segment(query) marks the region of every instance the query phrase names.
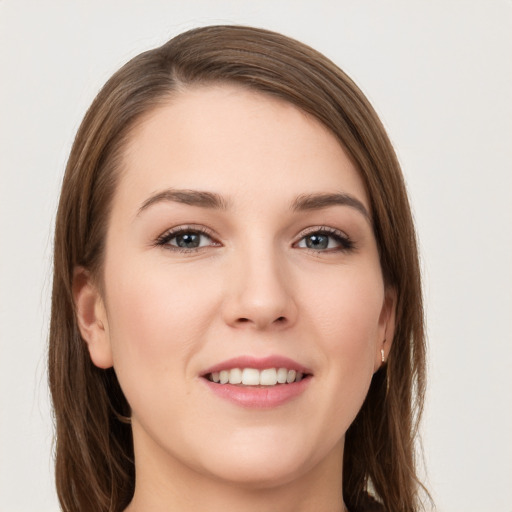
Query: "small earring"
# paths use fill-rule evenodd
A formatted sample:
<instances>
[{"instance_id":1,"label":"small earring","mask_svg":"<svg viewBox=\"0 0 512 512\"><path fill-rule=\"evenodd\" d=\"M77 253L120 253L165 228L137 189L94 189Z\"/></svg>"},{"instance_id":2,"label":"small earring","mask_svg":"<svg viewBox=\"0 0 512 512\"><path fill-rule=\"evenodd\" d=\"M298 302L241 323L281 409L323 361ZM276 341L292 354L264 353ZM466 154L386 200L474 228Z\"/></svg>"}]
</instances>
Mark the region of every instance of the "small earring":
<instances>
[{"instance_id":1,"label":"small earring","mask_svg":"<svg viewBox=\"0 0 512 512\"><path fill-rule=\"evenodd\" d=\"M382 363L385 363L385 353L384 349L381 349L381 359Z\"/></svg>"}]
</instances>

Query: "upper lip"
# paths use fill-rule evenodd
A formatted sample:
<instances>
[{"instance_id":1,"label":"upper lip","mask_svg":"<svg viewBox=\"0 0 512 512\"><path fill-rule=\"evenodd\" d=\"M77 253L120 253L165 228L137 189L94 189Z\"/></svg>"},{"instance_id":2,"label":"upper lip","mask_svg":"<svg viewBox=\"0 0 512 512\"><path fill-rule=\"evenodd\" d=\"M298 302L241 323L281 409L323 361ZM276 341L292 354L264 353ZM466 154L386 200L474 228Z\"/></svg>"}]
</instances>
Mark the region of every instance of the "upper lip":
<instances>
[{"instance_id":1,"label":"upper lip","mask_svg":"<svg viewBox=\"0 0 512 512\"><path fill-rule=\"evenodd\" d=\"M201 372L203 376L208 374L225 370L230 370L236 368L251 368L260 370L272 368L285 368L289 370L293 370L307 374L312 374L311 370L299 363L287 357L278 355L274 355L265 357L241 356L229 359L214 365Z\"/></svg>"}]
</instances>

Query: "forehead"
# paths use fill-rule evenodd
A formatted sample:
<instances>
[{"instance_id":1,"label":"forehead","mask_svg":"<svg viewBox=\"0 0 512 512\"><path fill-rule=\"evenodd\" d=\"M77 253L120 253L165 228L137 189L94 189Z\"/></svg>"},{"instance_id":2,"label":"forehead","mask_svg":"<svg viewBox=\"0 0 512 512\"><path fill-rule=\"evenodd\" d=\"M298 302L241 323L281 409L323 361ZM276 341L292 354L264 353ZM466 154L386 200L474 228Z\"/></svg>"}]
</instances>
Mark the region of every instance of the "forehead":
<instances>
[{"instance_id":1,"label":"forehead","mask_svg":"<svg viewBox=\"0 0 512 512\"><path fill-rule=\"evenodd\" d=\"M355 166L334 135L319 121L288 102L240 86L224 84L192 87L175 93L164 103L146 115L132 130L125 148L118 195L143 201L142 196L167 188L178 188L207 190L240 200L262 202L279 199L290 199L304 193L341 192L355 194L368 209L365 187Z\"/></svg>"}]
</instances>

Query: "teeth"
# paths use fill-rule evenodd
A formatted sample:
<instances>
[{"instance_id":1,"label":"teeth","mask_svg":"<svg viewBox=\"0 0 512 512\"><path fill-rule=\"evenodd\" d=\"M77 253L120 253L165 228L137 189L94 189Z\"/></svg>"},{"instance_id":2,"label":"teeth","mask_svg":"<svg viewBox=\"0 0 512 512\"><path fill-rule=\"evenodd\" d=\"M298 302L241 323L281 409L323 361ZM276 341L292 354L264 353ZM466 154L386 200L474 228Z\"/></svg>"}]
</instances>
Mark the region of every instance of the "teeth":
<instances>
[{"instance_id":1,"label":"teeth","mask_svg":"<svg viewBox=\"0 0 512 512\"><path fill-rule=\"evenodd\" d=\"M245 385L259 385L260 383L260 373L257 369L245 368L242 372L242 383Z\"/></svg>"},{"instance_id":2,"label":"teeth","mask_svg":"<svg viewBox=\"0 0 512 512\"><path fill-rule=\"evenodd\" d=\"M242 375L242 371L240 369L236 368L229 371L229 383L232 384L238 384L242 383L242 379L243 379Z\"/></svg>"},{"instance_id":3,"label":"teeth","mask_svg":"<svg viewBox=\"0 0 512 512\"><path fill-rule=\"evenodd\" d=\"M241 384L245 386L273 386L277 384L283 384L287 383L300 382L304 376L304 374L295 370L289 370L285 368L271 368L260 370L249 368L239 369L241 368L234 368L230 370L223 370L219 372L214 372L209 375L209 379L216 383L225 384L229 383L234 385Z\"/></svg>"},{"instance_id":4,"label":"teeth","mask_svg":"<svg viewBox=\"0 0 512 512\"><path fill-rule=\"evenodd\" d=\"M289 370L287 376L286 382L289 383L291 383L295 381L296 373L296 371L294 370Z\"/></svg>"},{"instance_id":5,"label":"teeth","mask_svg":"<svg viewBox=\"0 0 512 512\"><path fill-rule=\"evenodd\" d=\"M273 369L266 369L261 371L260 378L260 385L268 386L272 386L276 384L277 384L277 374L276 369L271 368Z\"/></svg>"},{"instance_id":6,"label":"teeth","mask_svg":"<svg viewBox=\"0 0 512 512\"><path fill-rule=\"evenodd\" d=\"M277 371L277 382L281 384L286 383L287 379L288 371L286 368L279 368Z\"/></svg>"}]
</instances>

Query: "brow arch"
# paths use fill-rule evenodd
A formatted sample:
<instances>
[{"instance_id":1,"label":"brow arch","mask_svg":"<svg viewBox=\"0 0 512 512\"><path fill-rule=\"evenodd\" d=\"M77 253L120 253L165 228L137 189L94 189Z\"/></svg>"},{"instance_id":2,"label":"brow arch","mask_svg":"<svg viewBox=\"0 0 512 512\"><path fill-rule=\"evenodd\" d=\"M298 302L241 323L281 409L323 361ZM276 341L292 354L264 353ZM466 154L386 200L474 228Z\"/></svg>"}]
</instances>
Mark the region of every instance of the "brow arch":
<instances>
[{"instance_id":1,"label":"brow arch","mask_svg":"<svg viewBox=\"0 0 512 512\"><path fill-rule=\"evenodd\" d=\"M371 217L365 205L358 199L350 194L342 193L316 193L312 194L301 194L292 201L291 208L294 211L299 211L316 210L338 205L347 206L355 209L365 217L367 221L371 222Z\"/></svg>"},{"instance_id":2,"label":"brow arch","mask_svg":"<svg viewBox=\"0 0 512 512\"><path fill-rule=\"evenodd\" d=\"M150 196L141 206L138 211L138 215L153 205L162 202L173 202L206 208L222 210L226 210L228 207L228 202L219 194L211 192L188 189L167 189Z\"/></svg>"}]
</instances>

